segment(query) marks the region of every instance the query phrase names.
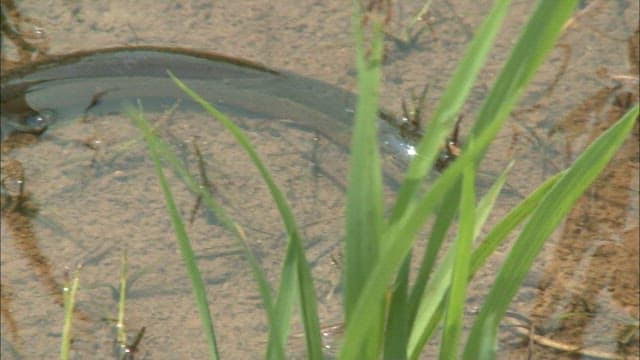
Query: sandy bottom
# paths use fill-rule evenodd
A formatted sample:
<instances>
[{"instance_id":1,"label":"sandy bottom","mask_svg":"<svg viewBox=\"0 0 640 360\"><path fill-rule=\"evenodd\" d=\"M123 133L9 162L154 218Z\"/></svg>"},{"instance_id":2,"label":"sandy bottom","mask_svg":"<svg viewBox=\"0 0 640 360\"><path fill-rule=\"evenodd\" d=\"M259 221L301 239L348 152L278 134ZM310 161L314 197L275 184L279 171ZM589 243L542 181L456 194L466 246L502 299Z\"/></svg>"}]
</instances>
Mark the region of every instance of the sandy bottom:
<instances>
[{"instance_id":1,"label":"sandy bottom","mask_svg":"<svg viewBox=\"0 0 640 360\"><path fill-rule=\"evenodd\" d=\"M207 350L191 291L157 181L146 149L128 118L116 115L92 118L89 124L72 123L52 129L39 139L20 139L31 144L3 153L3 177L24 173L33 216L3 210L1 231L2 299L2 338L0 353L4 359L47 358L58 354L62 321L60 287L66 270L83 263L74 358L112 358L112 320L116 315L121 250L128 249L130 285L127 306L127 324L131 337L143 326L147 328L138 353L141 359L206 358ZM250 0L216 4L206 1L69 2L61 1L20 1L19 9L25 17L20 28L41 48L53 54L112 46L143 44L197 48L254 60L353 90L355 83L349 7L341 1L304 2L281 0L266 5ZM638 355L639 258L638 251L638 127L619 153L548 242L511 308L532 320L538 334L561 344L575 344L602 354ZM625 109L625 97L638 102L634 83L614 80L617 75L637 74L637 68L630 70L629 39L638 23L638 3L591 1L568 30L533 83L521 106L487 155L479 185L483 189L509 160L517 159L508 186L489 222L496 223L519 199L553 173L565 167ZM308 257L313 266L323 324L333 324L341 321L339 250L343 224L344 187L348 154L320 135L278 122L239 118L291 203L307 241ZM246 233L257 256L272 281L276 281L286 239L283 228L265 186L244 153L216 123L200 113L179 112L170 116L160 113L148 114L152 121L162 123L162 133L196 175L199 171L194 145L199 146L213 191ZM178 206L186 218L194 217L188 228L207 288L223 358L262 359L267 326L255 283L238 247L214 216L201 208L193 212L196 198L169 172ZM490 2L434 1L423 32L410 44L387 39L383 105L398 113L402 99L429 83L429 107L435 103L473 31L483 17ZM478 86L474 90L463 121L464 134L529 10L529 2L518 2L514 7ZM505 330L501 337L500 359L571 359L577 356L527 341ZM479 306L509 248L505 244L472 284L469 307ZM423 2L411 1L394 5L389 32L397 35ZM3 38L3 57L16 60L16 50ZM302 339L292 339L292 353L299 354ZM438 347L434 342L423 357L430 360ZM559 80L550 94L543 94L557 76ZM389 164L386 171L395 175L398 170Z\"/></svg>"}]
</instances>

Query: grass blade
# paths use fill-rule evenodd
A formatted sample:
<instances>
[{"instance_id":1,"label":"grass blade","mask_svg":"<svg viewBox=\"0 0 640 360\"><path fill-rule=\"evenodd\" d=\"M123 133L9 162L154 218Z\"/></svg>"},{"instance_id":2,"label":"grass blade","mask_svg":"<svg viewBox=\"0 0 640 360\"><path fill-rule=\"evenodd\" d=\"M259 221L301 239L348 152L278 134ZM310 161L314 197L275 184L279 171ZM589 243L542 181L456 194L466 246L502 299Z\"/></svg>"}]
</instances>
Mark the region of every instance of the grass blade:
<instances>
[{"instance_id":1,"label":"grass blade","mask_svg":"<svg viewBox=\"0 0 640 360\"><path fill-rule=\"evenodd\" d=\"M195 256L185 229L179 212L175 204L172 193L162 168L161 160L158 148L158 140L154 135L142 111L141 104L137 114L131 114L133 119L142 131L149 148L151 156L158 179L165 198L167 208L178 242L182 257L190 279L203 326L204 334L208 344L210 355L212 359L219 359L219 355L214 330L213 322L208 305L204 283L196 263Z\"/></svg>"},{"instance_id":2,"label":"grass blade","mask_svg":"<svg viewBox=\"0 0 640 360\"><path fill-rule=\"evenodd\" d=\"M370 315L379 308L379 304L383 301L386 290L399 266L408 253L416 234L421 228L428 217L441 202L450 189L456 184L456 180L460 175L461 169L471 161L474 153L478 154L477 149L468 151L455 161L445 173L441 175L422 199L415 203L410 204L409 208L399 220L388 227L383 235L386 239L383 245L381 253L385 254L384 261L377 262L368 278L358 302L352 320L356 325L347 324L344 343L341 354L341 359L360 359L358 352L361 342L365 340L370 327L375 326L373 322L375 318Z\"/></svg>"},{"instance_id":3,"label":"grass blade","mask_svg":"<svg viewBox=\"0 0 640 360\"><path fill-rule=\"evenodd\" d=\"M434 267L438 258L442 244L448 232L450 226L453 221L458 209L460 189L460 185L458 183L455 187L451 188L445 198L452 201L446 202L440 206L437 212L437 217L432 229L424 255L409 299L410 317L412 320L411 327L416 318L417 311L427 285L431 279Z\"/></svg>"},{"instance_id":4,"label":"grass blade","mask_svg":"<svg viewBox=\"0 0 640 360\"><path fill-rule=\"evenodd\" d=\"M497 33L506 15L510 2L506 0L497 0L487 17L478 29L465 54L458 66L438 104L434 114L425 130L423 139L420 143L417 150L418 154L411 163L405 175L405 180L399 192L392 216L392 221L398 218L404 211L417 192L424 179L432 167L442 145L456 123L456 117L469 93L480 69L483 65Z\"/></svg>"},{"instance_id":5,"label":"grass blade","mask_svg":"<svg viewBox=\"0 0 640 360\"><path fill-rule=\"evenodd\" d=\"M546 54L557 38L563 25L575 6L575 1L558 2L550 1L542 1L533 15L491 92L483 105L477 121L472 130L472 137L480 135L476 142L477 147L484 151L501 127L519 96L537 69ZM439 318L438 313L441 307L438 300L430 306L427 329L418 330L419 337L412 334L411 350L415 357L418 350L417 345L422 346L423 342L417 340L433 330ZM436 284L443 297L446 287L445 283Z\"/></svg>"},{"instance_id":6,"label":"grass blade","mask_svg":"<svg viewBox=\"0 0 640 360\"><path fill-rule=\"evenodd\" d=\"M241 129L215 108L173 75L170 71L169 75L178 86L217 120L220 121L247 153L266 183L279 211L289 238L288 246L295 254L296 267L301 309L309 359L322 359L322 346L319 322L317 314L317 305L314 287L309 265L305 257L302 239L290 208L284 196L275 183L269 172L250 142L248 138ZM272 331L283 328L277 326L278 323L275 318L269 317ZM274 309L267 309L268 313Z\"/></svg>"},{"instance_id":7,"label":"grass blade","mask_svg":"<svg viewBox=\"0 0 640 360\"><path fill-rule=\"evenodd\" d=\"M476 211L476 222L473 234L474 242L485 224L506 181L506 179L514 164L514 160L508 164L506 168L479 202Z\"/></svg>"},{"instance_id":8,"label":"grass blade","mask_svg":"<svg viewBox=\"0 0 640 360\"><path fill-rule=\"evenodd\" d=\"M547 239L584 191L599 174L618 149L631 130L638 117L638 104L587 148L561 178L557 182L542 201L524 227L502 267L472 328L464 354L465 359L473 359L481 347L480 339L483 330L489 326L497 327L517 291L528 272L536 256Z\"/></svg>"},{"instance_id":9,"label":"grass blade","mask_svg":"<svg viewBox=\"0 0 640 360\"><path fill-rule=\"evenodd\" d=\"M68 360L70 356L70 348L72 340L71 332L73 315L79 284L79 276L80 266L73 273L73 278L66 281L63 289L64 309L64 317L61 347L61 354L60 356L62 360Z\"/></svg>"},{"instance_id":10,"label":"grass blade","mask_svg":"<svg viewBox=\"0 0 640 360\"><path fill-rule=\"evenodd\" d=\"M441 205L437 213L437 219L433 227L429 242L422 261L410 298L409 305L411 309L409 317L415 321L418 310L424 300L425 289L428 283L429 277L432 273L441 244L444 238L456 212L457 208L449 203ZM474 242L485 223L506 180L506 178L513 164L509 165L479 202L476 211L476 225L474 231ZM459 200L457 196L459 192L458 187L453 187L445 198L450 199L452 203ZM413 320L410 326L413 327ZM473 259L475 258L475 250ZM475 264L471 261L471 265Z\"/></svg>"},{"instance_id":11,"label":"grass blade","mask_svg":"<svg viewBox=\"0 0 640 360\"><path fill-rule=\"evenodd\" d=\"M537 8L527 24L523 33L518 40L497 80L479 112L478 117L471 131L472 136L476 136L484 131L498 132L508 115L549 51L554 45L562 30L564 24L570 16L575 8L577 0L540 0Z\"/></svg>"},{"instance_id":12,"label":"grass blade","mask_svg":"<svg viewBox=\"0 0 640 360\"><path fill-rule=\"evenodd\" d=\"M361 23L362 19L357 4L354 8L352 21L356 43L358 79L358 96L351 153L349 164L348 187L346 197L346 204L344 266L344 303L346 324L350 323L352 315L363 285L380 255L380 242L383 225L383 214L382 177L377 141L378 93L380 84L383 37L381 24L375 22L369 58L366 54ZM368 328L369 332L367 346L360 349L360 355L365 358L373 358L381 346L378 341L382 332L383 317L385 313L383 301L376 310L369 315L377 318L376 325Z\"/></svg>"},{"instance_id":13,"label":"grass blade","mask_svg":"<svg viewBox=\"0 0 640 360\"><path fill-rule=\"evenodd\" d=\"M448 289L448 279L450 275L448 270L453 259L453 254L448 251L442 262L433 275L421 299L410 336L408 350L411 359L416 359L419 355L420 350L431 336L442 316L441 312L445 295ZM501 245L507 235L531 213L557 180L558 175L549 179L533 193L514 208L499 224L494 227L485 240L473 253L470 263L470 278L482 266L497 247ZM486 196L480 202L477 218L481 219L484 211L482 206L483 202L490 203L485 200Z\"/></svg>"},{"instance_id":14,"label":"grass blade","mask_svg":"<svg viewBox=\"0 0 640 360\"><path fill-rule=\"evenodd\" d=\"M230 218L226 212L212 196L206 187L202 187L189 172L186 167L167 143L157 136L153 135L160 155L184 183L190 191L201 196L206 206L214 213L216 217L232 235L242 249L247 261L258 284L260 293L269 319L275 319L269 323L278 325L279 331L271 331L269 345L268 358L280 359L285 357L284 349L290 322L290 313L285 312L282 318L276 317L271 294L271 287L258 263L257 259L249 245L241 227ZM290 292L284 291L281 296L289 296L296 292ZM132 118L137 115L133 113ZM286 303L290 304L291 300Z\"/></svg>"},{"instance_id":15,"label":"grass blade","mask_svg":"<svg viewBox=\"0 0 640 360\"><path fill-rule=\"evenodd\" d=\"M454 260L443 335L440 353L440 359L444 360L457 358L459 340L462 332L462 324L470 260L475 229L475 171L473 163L468 163L464 170L460 203L460 217L458 233L458 237L451 250L454 255Z\"/></svg>"},{"instance_id":16,"label":"grass blade","mask_svg":"<svg viewBox=\"0 0 640 360\"><path fill-rule=\"evenodd\" d=\"M531 194L523 200L502 219L498 224L494 226L486 237L474 251L471 262L471 276L473 276L484 264L488 258L504 241L509 233L524 221L536 208L541 201L552 187L559 179L563 173L561 172L548 179Z\"/></svg>"},{"instance_id":17,"label":"grass blade","mask_svg":"<svg viewBox=\"0 0 640 360\"><path fill-rule=\"evenodd\" d=\"M450 134L456 120L456 117L469 93L480 69L483 65L496 34L507 12L510 1L499 0L495 2L491 11L477 31L464 56L458 66L438 104L434 113L424 132L424 136L417 149L418 154L411 163L405 175L405 179L398 193L397 199L391 215L391 222L396 221L401 216L417 193L424 179L431 169L445 139ZM393 295L391 309L395 310L394 315L406 320L404 324L399 320L390 323L393 327L390 334L405 334L412 325L412 321L416 308L416 302L412 302L411 298L416 299L416 295L422 292L425 283L417 283L418 288L407 301L407 294L400 292L409 287L409 273L411 253L406 258L400 274L396 280L396 290ZM423 259L430 259L420 270L419 278L426 281L441 243L454 213L448 213L438 216L437 225ZM397 344L390 344L390 346L407 348L406 337ZM457 199L452 195L452 203L458 203ZM409 313L402 314L403 310Z\"/></svg>"},{"instance_id":18,"label":"grass blade","mask_svg":"<svg viewBox=\"0 0 640 360\"><path fill-rule=\"evenodd\" d=\"M123 249L121 260L121 273L119 294L118 311L118 317L116 326L117 332L117 341L120 349L126 348L128 340L127 337L125 323L126 293L127 295L127 278L128 274L127 267L127 253L126 249Z\"/></svg>"},{"instance_id":19,"label":"grass blade","mask_svg":"<svg viewBox=\"0 0 640 360\"><path fill-rule=\"evenodd\" d=\"M273 320L270 325L269 340L266 359L280 359L284 355L284 351L289 333L292 315L292 311L296 295L300 296L296 285L298 281L297 277L298 271L295 265L299 262L296 259L297 255L293 247L289 245L287 247L280 278L280 285L278 290L276 303L273 312Z\"/></svg>"}]
</instances>

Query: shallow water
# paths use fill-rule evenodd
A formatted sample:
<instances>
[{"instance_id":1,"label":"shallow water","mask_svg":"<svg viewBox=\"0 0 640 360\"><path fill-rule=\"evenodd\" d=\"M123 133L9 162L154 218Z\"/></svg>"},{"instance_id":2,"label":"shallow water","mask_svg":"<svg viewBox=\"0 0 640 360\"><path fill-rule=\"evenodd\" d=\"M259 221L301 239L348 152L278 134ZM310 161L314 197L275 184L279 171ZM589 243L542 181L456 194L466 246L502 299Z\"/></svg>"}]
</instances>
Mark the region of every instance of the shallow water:
<instances>
[{"instance_id":1,"label":"shallow water","mask_svg":"<svg viewBox=\"0 0 640 360\"><path fill-rule=\"evenodd\" d=\"M54 294L66 267L84 262L80 307L89 320L79 321L75 347L78 358L111 358L111 327L98 319L117 310L111 286L118 286L120 249L127 245L132 283L126 317L131 333L145 325L147 330L140 349L142 358L202 358L207 353L197 314L160 193L145 150L127 119L120 116L95 116L90 123L50 129L36 145L11 151L11 158L21 161L38 215L30 221L18 217L2 216L2 357L42 358L57 353L63 313ZM139 2L20 2L20 11L32 18L23 31L41 27L51 54L115 46L144 44L195 48L249 59L324 81L351 91L355 85L349 7L339 1L301 3L283 0L264 5L251 0L218 5L205 1L184 1L164 4ZM617 342L627 325L638 319L638 135L636 130L604 175L582 200L546 247L512 308L532 319L550 338L566 343L592 345L604 351L638 355L637 335L626 344ZM512 190L526 194L546 177L566 165L621 111L614 98L635 85L614 89L616 75L633 75L628 58L627 40L639 20L637 2L591 2L560 41L571 49L569 60L551 94L542 94L562 68L567 50L558 46L532 86L521 109L504 130L483 166L489 177L513 157L517 162L508 183ZM246 119L249 134L287 192L306 237L320 296L321 319L328 324L340 321L339 271L331 261L341 236L343 196L346 156L330 139L283 123ZM284 240L282 227L258 176L233 141L202 114L178 112L169 117L158 111L150 114L196 172L197 164L192 145L197 143L207 161L208 175L224 202L241 222L271 279L277 276ZM250 274L234 244L211 215L199 209L189 230L206 280L224 358L260 358L264 343L265 322ZM429 106L436 100L473 30L481 21L488 4L434 0L427 27L409 47L388 39L383 104L399 113L401 98L429 83ZM516 3L481 82L475 89L463 123L463 133L508 50L531 5ZM469 306L479 304L497 269L506 247L477 279ZM527 344L505 332L500 358L528 358ZM390 30L396 34L421 3L416 1L395 5ZM535 344L530 350L535 358L569 358L573 357ZM176 196L183 213L189 216L195 200L188 192L179 190ZM519 197L508 194L499 202L495 222ZM3 38L3 56L17 58L10 45ZM314 165L331 162L330 173Z\"/></svg>"}]
</instances>

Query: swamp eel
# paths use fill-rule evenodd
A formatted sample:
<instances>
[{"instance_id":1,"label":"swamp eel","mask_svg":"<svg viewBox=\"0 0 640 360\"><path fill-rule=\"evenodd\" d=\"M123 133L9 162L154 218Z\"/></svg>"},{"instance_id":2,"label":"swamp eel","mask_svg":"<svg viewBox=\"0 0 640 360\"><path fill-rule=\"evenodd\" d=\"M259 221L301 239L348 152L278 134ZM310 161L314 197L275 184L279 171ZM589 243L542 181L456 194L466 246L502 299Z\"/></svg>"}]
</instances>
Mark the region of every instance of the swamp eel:
<instances>
[{"instance_id":1,"label":"swamp eel","mask_svg":"<svg viewBox=\"0 0 640 360\"><path fill-rule=\"evenodd\" d=\"M354 94L323 82L282 71L273 70L259 64L226 56L186 49L144 46L131 47L119 47L77 52L60 56L52 56L3 73L1 83L2 141L15 132L38 133L63 120L77 118L88 112L96 115L122 112L124 103L135 104L137 98L142 101L145 111L157 111L181 101L180 108L200 108L174 84L167 74L168 69L207 100L223 110L243 111L269 118L284 119L291 122L294 126L315 131L348 151L356 98ZM380 111L379 130L383 153L406 161L413 147L403 138L388 112Z\"/></svg>"}]
</instances>

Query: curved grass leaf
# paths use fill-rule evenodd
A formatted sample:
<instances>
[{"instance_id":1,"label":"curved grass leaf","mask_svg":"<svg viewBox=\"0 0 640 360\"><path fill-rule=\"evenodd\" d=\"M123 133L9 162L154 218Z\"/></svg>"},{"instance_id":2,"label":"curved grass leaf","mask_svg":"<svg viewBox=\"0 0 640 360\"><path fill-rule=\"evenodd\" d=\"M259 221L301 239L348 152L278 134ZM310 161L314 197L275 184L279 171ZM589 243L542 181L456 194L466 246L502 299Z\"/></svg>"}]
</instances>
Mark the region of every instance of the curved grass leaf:
<instances>
[{"instance_id":1,"label":"curved grass leaf","mask_svg":"<svg viewBox=\"0 0 640 360\"><path fill-rule=\"evenodd\" d=\"M449 293L439 358L444 360L457 358L458 346L462 331L464 307L466 296L469 268L475 229L475 210L476 206L475 193L475 166L470 161L463 171L462 190L460 202L460 217L457 238L450 251L454 254L454 260L452 268L451 283Z\"/></svg>"},{"instance_id":2,"label":"curved grass leaf","mask_svg":"<svg viewBox=\"0 0 640 360\"><path fill-rule=\"evenodd\" d=\"M456 118L470 92L479 72L485 61L494 39L505 17L510 4L509 0L497 0L482 24L477 30L462 59L457 67L424 132L425 136L418 146L417 152L418 154L411 163L405 175L405 180L399 192L392 216L392 222L401 215L415 196L424 179L433 166L435 160L439 153L439 149L455 125Z\"/></svg>"},{"instance_id":3,"label":"curved grass leaf","mask_svg":"<svg viewBox=\"0 0 640 360\"><path fill-rule=\"evenodd\" d=\"M517 291L528 272L535 258L544 243L584 191L596 178L621 145L631 130L638 117L638 104L613 126L605 132L585 150L561 178L557 181L526 223L502 267L472 328L464 354L464 359L474 359L481 347L481 341L483 330L489 326L497 327Z\"/></svg>"},{"instance_id":4,"label":"curved grass leaf","mask_svg":"<svg viewBox=\"0 0 640 360\"><path fill-rule=\"evenodd\" d=\"M473 276L484 264L488 258L504 241L509 233L519 225L529 216L552 187L564 173L564 171L549 178L532 193L528 197L524 199L513 209L496 225L491 229L485 238L474 251L471 262L471 271L470 275Z\"/></svg>"},{"instance_id":5,"label":"curved grass leaf","mask_svg":"<svg viewBox=\"0 0 640 360\"><path fill-rule=\"evenodd\" d=\"M169 72L169 75L179 87L216 119L220 121L247 153L266 183L279 211L289 238L287 249L288 257L295 253L295 269L297 273L295 277L287 275L281 278L296 279L300 298L301 313L305 330L305 338L307 342L308 359L322 359L322 346L315 291L309 265L306 259L301 236L290 208L284 196L275 183L268 170L242 130L224 115ZM280 309L273 314L274 309L267 309L271 331L282 332L275 337L282 343L288 333L288 323L284 323L293 309L283 309L278 305L282 303L291 304L287 299L279 299L276 307ZM286 266L283 270L293 270L294 267ZM284 263L289 266L293 260L289 258L289 262ZM293 284L282 284L280 285L289 287ZM270 347L275 345L270 341Z\"/></svg>"},{"instance_id":6,"label":"curved grass leaf","mask_svg":"<svg viewBox=\"0 0 640 360\"><path fill-rule=\"evenodd\" d=\"M526 26L489 94L481 108L476 121L471 131L473 137L485 131L498 132L508 115L549 51L553 47L563 28L576 6L578 0L541 0Z\"/></svg>"},{"instance_id":7,"label":"curved grass leaf","mask_svg":"<svg viewBox=\"0 0 640 360\"><path fill-rule=\"evenodd\" d=\"M219 359L218 347L217 346L213 322L209 308L203 280L196 263L195 256L192 248L179 212L177 208L170 188L162 167L161 158L159 152L158 138L154 135L152 130L142 111L141 104L137 113L129 111L131 117L142 131L149 148L150 153L159 182L164 195L167 209L175 232L178 239L178 243L183 260L192 285L209 350L212 359Z\"/></svg>"},{"instance_id":8,"label":"curved grass leaf","mask_svg":"<svg viewBox=\"0 0 640 360\"><path fill-rule=\"evenodd\" d=\"M223 208L212 196L207 187L202 187L190 173L184 164L166 142L151 132L150 134L161 158L165 160L187 187L191 191L201 196L206 206L214 213L216 217L233 236L242 249L258 285L263 302L269 318L280 319L274 322L278 325L276 331L271 331L268 352L268 359L281 359L285 357L284 347L288 332L291 315L290 311L282 311L278 312L280 307L291 308L291 301L295 292L292 286L285 286L285 291L279 292L279 296L286 298L274 309L270 285L245 237L243 230L230 217ZM130 116L135 120L137 115L134 110L129 110ZM281 318L274 314L281 314ZM285 259L285 264L289 263ZM153 130L147 125L148 129ZM143 117L141 120L146 121Z\"/></svg>"},{"instance_id":9,"label":"curved grass leaf","mask_svg":"<svg viewBox=\"0 0 640 360\"><path fill-rule=\"evenodd\" d=\"M419 155L411 163L405 175L405 179L399 192L391 217L391 223L400 217L417 193L423 180L431 169L445 139L451 132L459 112L470 91L479 71L486 59L489 50L507 12L510 2L500 0L495 3L490 13L477 31L465 54L453 75L432 116L425 130L425 134L417 149ZM384 346L396 349L406 349L408 337L406 335L413 322L413 315L417 306L417 302L412 302L421 291L425 284L417 283L418 289L408 296L411 252L409 252L397 277L391 304L387 331L390 341ZM439 216L422 261L427 263L420 270L419 279L426 280L433 264L442 240L455 214L448 212ZM457 190L452 189L447 202L441 206L446 209L449 202L457 203L456 194ZM406 354L399 355L396 351L389 351L393 358L405 358Z\"/></svg>"},{"instance_id":10,"label":"curved grass leaf","mask_svg":"<svg viewBox=\"0 0 640 360\"><path fill-rule=\"evenodd\" d=\"M352 20L354 35L356 42L356 62L358 73L358 97L349 163L348 187L346 197L345 241L344 254L344 295L345 323L349 324L357 301L365 282L380 256L381 236L384 226L383 211L382 175L377 141L378 95L380 84L383 42L382 27L380 23L374 23L374 31L369 57L366 53L361 24L362 19L358 7L355 3ZM358 352L362 358L375 358L381 347L380 343L385 312L382 302L376 311L368 315L377 319L375 325L368 328L367 340L360 345Z\"/></svg>"},{"instance_id":11,"label":"curved grass leaf","mask_svg":"<svg viewBox=\"0 0 640 360\"><path fill-rule=\"evenodd\" d=\"M436 144L427 147L427 142L437 140L437 134L427 133L418 149L434 150L434 153L420 154L410 166L397 205L402 209L394 212L391 223L385 234L385 245L390 244L384 248L385 259L374 268L357 305L354 322L358 323L358 327L347 326L345 337L345 345L341 354L344 359L356 359L358 338L366 334L362 329L373 325L367 315L377 310L376 303L381 301L384 295L385 288L398 268L401 260L408 254L413 243L415 235L433 212L435 206L460 175L462 166L466 166L465 162L480 158L501 127L520 94L555 41L563 24L575 5L575 1L557 2L548 0L541 2L500 76L481 112L482 127L475 127L473 146L469 145L458 160L436 181L432 187L417 204L411 201L419 185L422 173L426 174L429 170L421 167L430 164L428 157L435 154ZM442 109L440 115L445 120L454 121L445 117L453 117L457 112L451 112L452 107ZM492 12L486 22L490 23L492 16L499 19L501 11ZM495 7L507 6L505 2L496 1ZM492 104L496 107L487 112L488 104ZM468 61L468 53L462 61ZM553 12L548 14L544 11Z\"/></svg>"},{"instance_id":12,"label":"curved grass leaf","mask_svg":"<svg viewBox=\"0 0 640 360\"><path fill-rule=\"evenodd\" d=\"M450 270L453 259L453 252L447 252L439 266L435 271L424 293L415 316L414 326L410 334L408 349L409 358L417 359L423 346L432 334L442 317L443 302L449 286ZM485 239L473 253L470 263L470 278L474 275L498 246L502 244L510 232L530 215L560 176L556 175L548 180L519 204L501 221L492 229ZM480 205L477 217L481 218L484 211Z\"/></svg>"},{"instance_id":13,"label":"curved grass leaf","mask_svg":"<svg viewBox=\"0 0 640 360\"><path fill-rule=\"evenodd\" d=\"M341 355L341 359L359 359L359 350L362 343L367 337L368 329L374 325L375 317L370 315L380 310L386 290L399 266L408 253L416 234L421 228L426 218L432 214L437 204L441 203L445 195L455 185L463 167L473 160L473 154L479 154L478 149L473 149L459 157L437 180L421 200L410 204L402 217L388 227L383 235L385 239L381 252L384 256L378 261L367 279L362 293L358 299L352 323L347 324Z\"/></svg>"},{"instance_id":14,"label":"curved grass leaf","mask_svg":"<svg viewBox=\"0 0 640 360\"><path fill-rule=\"evenodd\" d=\"M79 279L80 267L77 267L73 273L72 279L66 279L63 290L64 312L64 317L60 352L60 358L63 360L68 360L70 357L70 353L72 340L72 336L71 332L72 328L72 322L79 284Z\"/></svg>"}]
</instances>

